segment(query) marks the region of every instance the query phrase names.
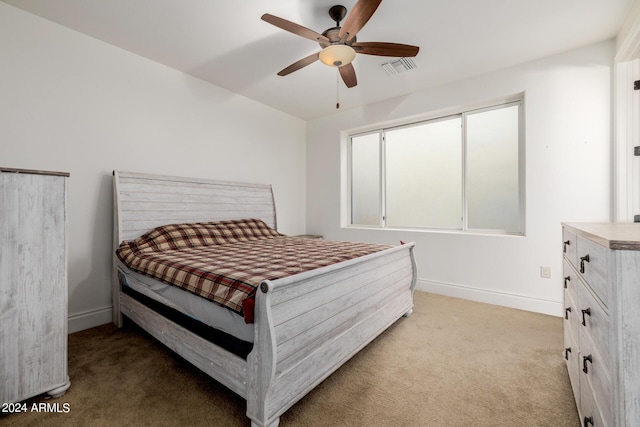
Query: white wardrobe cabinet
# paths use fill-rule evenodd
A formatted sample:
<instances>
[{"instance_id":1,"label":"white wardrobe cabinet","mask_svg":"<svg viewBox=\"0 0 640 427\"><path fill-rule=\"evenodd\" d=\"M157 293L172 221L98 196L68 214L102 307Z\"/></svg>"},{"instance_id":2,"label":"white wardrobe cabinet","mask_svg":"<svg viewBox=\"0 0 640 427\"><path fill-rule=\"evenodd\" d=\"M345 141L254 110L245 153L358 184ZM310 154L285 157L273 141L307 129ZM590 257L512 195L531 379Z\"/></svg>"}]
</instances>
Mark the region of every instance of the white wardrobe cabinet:
<instances>
[{"instance_id":1,"label":"white wardrobe cabinet","mask_svg":"<svg viewBox=\"0 0 640 427\"><path fill-rule=\"evenodd\" d=\"M0 168L0 403L14 403L44 393L57 397L63 394L70 386L67 368L67 206L67 173L36 171L18 169Z\"/></svg>"}]
</instances>

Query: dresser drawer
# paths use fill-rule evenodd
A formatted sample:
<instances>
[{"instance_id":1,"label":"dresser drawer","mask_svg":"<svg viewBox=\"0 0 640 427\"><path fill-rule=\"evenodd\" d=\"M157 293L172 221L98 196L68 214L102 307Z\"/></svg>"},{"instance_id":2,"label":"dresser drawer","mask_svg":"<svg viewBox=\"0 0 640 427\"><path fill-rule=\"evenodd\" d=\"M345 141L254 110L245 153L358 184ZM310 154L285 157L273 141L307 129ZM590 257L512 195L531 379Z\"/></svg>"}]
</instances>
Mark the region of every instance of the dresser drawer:
<instances>
[{"instance_id":1,"label":"dresser drawer","mask_svg":"<svg viewBox=\"0 0 640 427\"><path fill-rule=\"evenodd\" d=\"M577 290L579 283L580 279L579 279L575 269L570 266L568 261L565 257L563 260L563 280L565 293L568 293L574 303L578 303L578 295ZM575 310L578 307L574 307ZM566 302L566 296L565 299Z\"/></svg>"},{"instance_id":2,"label":"dresser drawer","mask_svg":"<svg viewBox=\"0 0 640 427\"><path fill-rule=\"evenodd\" d=\"M598 406L596 403L590 387L583 387L581 384L580 391L580 407L579 413L581 417L580 422L580 426L593 427L608 427L613 425L606 421L601 414Z\"/></svg>"},{"instance_id":3,"label":"dresser drawer","mask_svg":"<svg viewBox=\"0 0 640 427\"><path fill-rule=\"evenodd\" d=\"M579 405L579 391L580 369L579 348L577 344L576 337L571 329L568 321L564 321L564 347L563 354L569 375L574 397L576 398L576 404Z\"/></svg>"},{"instance_id":4,"label":"dresser drawer","mask_svg":"<svg viewBox=\"0 0 640 427\"><path fill-rule=\"evenodd\" d=\"M591 341L583 336L580 342L579 366L580 384L580 389L589 387L596 403L601 413L603 420L610 422L612 419L612 403L611 399L612 393L611 380L609 375L610 369L607 363L599 352L599 348Z\"/></svg>"},{"instance_id":5,"label":"dresser drawer","mask_svg":"<svg viewBox=\"0 0 640 427\"><path fill-rule=\"evenodd\" d=\"M608 306L609 288L607 273L608 269L607 256L607 249L591 241L578 236L577 241L577 254L578 270L586 282L594 291L597 296L601 299L605 306Z\"/></svg>"},{"instance_id":6,"label":"dresser drawer","mask_svg":"<svg viewBox=\"0 0 640 427\"><path fill-rule=\"evenodd\" d=\"M565 258L577 269L578 267L577 249L577 245L576 234L563 228L563 253Z\"/></svg>"},{"instance_id":7,"label":"dresser drawer","mask_svg":"<svg viewBox=\"0 0 640 427\"><path fill-rule=\"evenodd\" d=\"M610 363L609 316L587 287L581 282L578 288L578 308L577 312L579 325L579 336L576 337L580 343L581 351L584 351L584 344L588 342L595 343L598 351L602 357L609 370Z\"/></svg>"},{"instance_id":8,"label":"dresser drawer","mask_svg":"<svg viewBox=\"0 0 640 427\"><path fill-rule=\"evenodd\" d=\"M564 298L564 319L563 321L566 326L566 329L570 330L577 345L580 332L580 328L582 328L581 322L580 311L578 308L577 299L577 294L576 296L576 300L574 300L569 292L565 289Z\"/></svg>"}]
</instances>

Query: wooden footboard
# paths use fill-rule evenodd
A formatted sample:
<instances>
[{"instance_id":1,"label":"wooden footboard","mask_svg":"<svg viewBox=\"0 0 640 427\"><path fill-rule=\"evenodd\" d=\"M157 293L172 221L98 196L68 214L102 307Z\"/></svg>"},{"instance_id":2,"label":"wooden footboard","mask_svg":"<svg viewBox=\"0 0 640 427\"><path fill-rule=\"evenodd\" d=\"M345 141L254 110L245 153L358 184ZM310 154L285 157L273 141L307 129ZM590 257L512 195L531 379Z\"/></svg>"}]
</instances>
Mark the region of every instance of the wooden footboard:
<instances>
[{"instance_id":1,"label":"wooden footboard","mask_svg":"<svg viewBox=\"0 0 640 427\"><path fill-rule=\"evenodd\" d=\"M413 307L413 292L417 276L412 243L386 251L279 280L263 283L256 299L256 342L248 360L248 381L247 414L255 426L274 426L278 424L279 416L360 350Z\"/></svg>"}]
</instances>

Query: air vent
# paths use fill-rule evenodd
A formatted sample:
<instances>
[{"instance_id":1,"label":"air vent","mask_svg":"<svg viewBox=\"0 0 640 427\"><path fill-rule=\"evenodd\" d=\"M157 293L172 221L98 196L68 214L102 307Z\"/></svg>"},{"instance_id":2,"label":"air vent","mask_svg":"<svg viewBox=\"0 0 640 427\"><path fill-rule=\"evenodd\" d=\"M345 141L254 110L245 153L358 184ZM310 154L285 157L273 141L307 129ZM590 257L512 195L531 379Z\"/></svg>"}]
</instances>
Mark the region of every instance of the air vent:
<instances>
[{"instance_id":1,"label":"air vent","mask_svg":"<svg viewBox=\"0 0 640 427\"><path fill-rule=\"evenodd\" d=\"M403 57L396 60L381 64L381 68L389 75L393 75L401 73L417 68L416 63L410 58Z\"/></svg>"}]
</instances>

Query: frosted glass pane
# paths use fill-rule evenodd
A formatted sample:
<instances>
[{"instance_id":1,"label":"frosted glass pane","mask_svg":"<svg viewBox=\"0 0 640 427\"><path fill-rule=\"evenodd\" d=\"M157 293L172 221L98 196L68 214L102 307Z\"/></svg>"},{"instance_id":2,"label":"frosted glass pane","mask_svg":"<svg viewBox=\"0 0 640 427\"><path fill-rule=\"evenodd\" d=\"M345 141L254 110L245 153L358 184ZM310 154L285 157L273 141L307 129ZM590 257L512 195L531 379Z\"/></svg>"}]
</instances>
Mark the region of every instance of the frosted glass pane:
<instances>
[{"instance_id":1,"label":"frosted glass pane","mask_svg":"<svg viewBox=\"0 0 640 427\"><path fill-rule=\"evenodd\" d=\"M522 231L520 223L518 158L519 154L519 105L466 115L467 116L467 199L468 229L502 230L512 232Z\"/></svg>"},{"instance_id":2,"label":"frosted glass pane","mask_svg":"<svg viewBox=\"0 0 640 427\"><path fill-rule=\"evenodd\" d=\"M462 168L461 117L429 122L415 126L389 130L386 134L386 224L392 226L458 229L462 228Z\"/></svg>"},{"instance_id":3,"label":"frosted glass pane","mask_svg":"<svg viewBox=\"0 0 640 427\"><path fill-rule=\"evenodd\" d=\"M367 135L352 137L352 224L359 225L380 225L380 156L379 133Z\"/></svg>"}]
</instances>

